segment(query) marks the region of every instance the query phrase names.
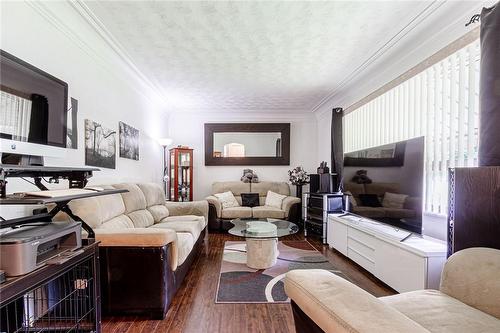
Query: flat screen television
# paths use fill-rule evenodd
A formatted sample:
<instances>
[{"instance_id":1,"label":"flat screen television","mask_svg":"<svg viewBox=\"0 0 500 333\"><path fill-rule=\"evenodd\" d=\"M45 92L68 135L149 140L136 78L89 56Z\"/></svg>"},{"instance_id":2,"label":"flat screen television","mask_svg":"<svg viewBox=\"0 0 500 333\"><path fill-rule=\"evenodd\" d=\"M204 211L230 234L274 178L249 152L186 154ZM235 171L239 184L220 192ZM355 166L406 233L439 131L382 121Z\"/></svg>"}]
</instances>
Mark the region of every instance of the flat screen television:
<instances>
[{"instance_id":1,"label":"flat screen television","mask_svg":"<svg viewBox=\"0 0 500 333\"><path fill-rule=\"evenodd\" d=\"M66 147L68 96L68 85L63 81L0 49L0 140L2 144L1 152L16 153L15 148L18 143L20 147L24 145L34 150L40 145L58 147ZM35 150L32 155L37 155Z\"/></svg>"},{"instance_id":2,"label":"flat screen television","mask_svg":"<svg viewBox=\"0 0 500 333\"><path fill-rule=\"evenodd\" d=\"M344 191L353 195L350 199L350 211L355 214L366 217L417 233L422 234L423 189L424 181L424 165L425 149L424 136L412 139L344 154L344 168L343 172L344 186Z\"/></svg>"}]
</instances>

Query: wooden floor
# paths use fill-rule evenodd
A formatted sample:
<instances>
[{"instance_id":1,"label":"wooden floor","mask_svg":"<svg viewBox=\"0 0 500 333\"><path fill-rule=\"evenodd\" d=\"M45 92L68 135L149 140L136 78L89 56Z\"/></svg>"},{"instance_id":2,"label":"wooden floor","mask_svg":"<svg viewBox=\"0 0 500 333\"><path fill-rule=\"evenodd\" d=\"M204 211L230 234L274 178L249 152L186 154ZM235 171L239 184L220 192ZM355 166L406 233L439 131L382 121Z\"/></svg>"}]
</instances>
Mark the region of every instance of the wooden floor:
<instances>
[{"instance_id":1,"label":"wooden floor","mask_svg":"<svg viewBox=\"0 0 500 333\"><path fill-rule=\"evenodd\" d=\"M203 251L191 268L182 286L178 291L164 320L150 320L144 317L103 317L103 333L119 332L123 333L176 332L228 332L235 333L258 332L295 332L290 304L215 304L215 297L224 242L230 240L242 240L237 237L226 234L210 234L205 241ZM308 241L327 257L333 264L359 286L378 297L394 294L393 290L387 287L361 268L338 253L322 245L318 239L308 238ZM302 235L293 235L282 239L295 240L303 239Z\"/></svg>"}]
</instances>

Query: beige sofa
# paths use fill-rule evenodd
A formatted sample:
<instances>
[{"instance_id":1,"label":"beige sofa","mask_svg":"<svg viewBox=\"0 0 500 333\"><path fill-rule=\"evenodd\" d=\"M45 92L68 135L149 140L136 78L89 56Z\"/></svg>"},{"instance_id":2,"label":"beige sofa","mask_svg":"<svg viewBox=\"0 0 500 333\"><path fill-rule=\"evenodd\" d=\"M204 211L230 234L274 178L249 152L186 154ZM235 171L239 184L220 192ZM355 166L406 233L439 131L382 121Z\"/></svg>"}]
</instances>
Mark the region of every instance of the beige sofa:
<instances>
[{"instance_id":1,"label":"beige sofa","mask_svg":"<svg viewBox=\"0 0 500 333\"><path fill-rule=\"evenodd\" d=\"M257 183L246 183L239 181L229 181L225 182L215 182L212 186L212 195L206 198L210 207L208 227L212 230L226 230L232 227L232 224L228 223L230 220L238 218L267 218L286 219L292 221L297 221L300 216L300 199L296 197L290 196L290 186L285 182L274 182L264 181ZM223 208L221 202L213 194L226 192L231 191L240 205L239 207ZM265 205L266 197L268 191L270 191L287 196L283 201L281 208L271 207ZM259 206L255 207L246 207L242 206L241 193L259 193Z\"/></svg>"},{"instance_id":2,"label":"beige sofa","mask_svg":"<svg viewBox=\"0 0 500 333\"><path fill-rule=\"evenodd\" d=\"M360 194L375 194L379 197L381 204L385 193L387 192L401 194L399 183L386 183L376 182L369 184L359 184L352 182L346 182L344 185L344 190L352 193L350 212L366 217L376 219L381 219L385 218L392 219L413 218L417 218L421 216L422 206L422 202L421 198L415 197L407 197L403 207L404 208L370 207L362 206L359 197ZM354 205L352 200L355 200Z\"/></svg>"},{"instance_id":3,"label":"beige sofa","mask_svg":"<svg viewBox=\"0 0 500 333\"><path fill-rule=\"evenodd\" d=\"M456 253L449 258L443 271L440 290L423 290L404 293L392 296L377 298L351 283L325 270L295 270L287 273L285 280L285 291L292 301L297 332L368 332L373 333L402 332L409 333L418 332L467 333L478 332L487 333L500 332L500 250L485 248L470 248Z\"/></svg>"},{"instance_id":4,"label":"beige sofa","mask_svg":"<svg viewBox=\"0 0 500 333\"><path fill-rule=\"evenodd\" d=\"M124 314L147 313L159 318L163 318L176 291L180 285L192 262L198 253L205 235L208 216L208 205L207 201L189 202L166 202L161 186L150 183L125 183L112 185L100 186L109 189L125 189L126 193L88 198L71 201L69 206L73 214L85 221L95 231L95 238L100 241L102 302L104 312L111 314Z\"/></svg>"}]
</instances>

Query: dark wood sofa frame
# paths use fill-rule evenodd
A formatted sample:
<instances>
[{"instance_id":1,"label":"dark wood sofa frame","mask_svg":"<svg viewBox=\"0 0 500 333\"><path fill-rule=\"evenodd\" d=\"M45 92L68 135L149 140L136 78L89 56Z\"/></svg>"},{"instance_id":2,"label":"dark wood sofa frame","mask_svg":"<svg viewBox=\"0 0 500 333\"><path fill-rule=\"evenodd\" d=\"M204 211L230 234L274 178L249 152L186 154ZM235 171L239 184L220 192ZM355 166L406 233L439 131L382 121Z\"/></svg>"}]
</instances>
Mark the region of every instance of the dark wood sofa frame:
<instances>
[{"instance_id":1,"label":"dark wood sofa frame","mask_svg":"<svg viewBox=\"0 0 500 333\"><path fill-rule=\"evenodd\" d=\"M173 271L170 264L170 256L172 243L159 247L128 247L100 246L99 250L101 273L101 287L102 307L104 315L127 315L148 314L155 319L164 319L174 296L181 285L195 259L201 252L203 243L207 233L206 226L198 238L186 260Z\"/></svg>"}]
</instances>

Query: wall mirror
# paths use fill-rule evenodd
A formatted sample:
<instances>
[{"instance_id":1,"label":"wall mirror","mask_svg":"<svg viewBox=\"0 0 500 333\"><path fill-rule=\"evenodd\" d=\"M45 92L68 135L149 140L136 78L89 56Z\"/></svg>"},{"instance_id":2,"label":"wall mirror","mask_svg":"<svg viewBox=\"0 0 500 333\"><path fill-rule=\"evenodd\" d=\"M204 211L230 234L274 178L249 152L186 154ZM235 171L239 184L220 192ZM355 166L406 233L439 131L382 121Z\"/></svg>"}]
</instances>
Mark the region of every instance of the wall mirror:
<instances>
[{"instance_id":1,"label":"wall mirror","mask_svg":"<svg viewBox=\"0 0 500 333\"><path fill-rule=\"evenodd\" d=\"M289 165L290 157L290 123L207 123L205 126L205 165Z\"/></svg>"}]
</instances>

